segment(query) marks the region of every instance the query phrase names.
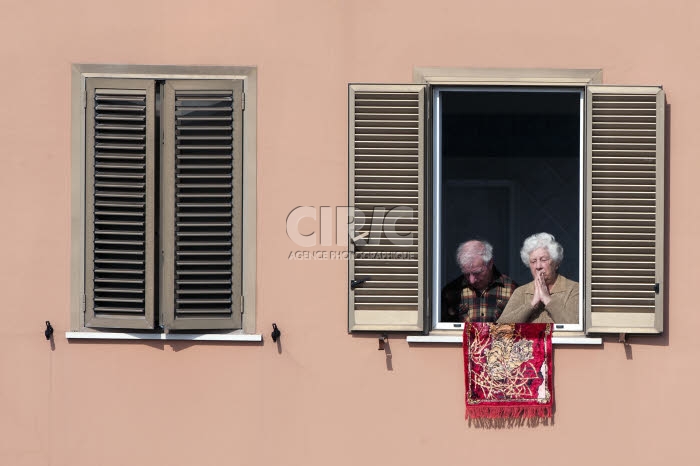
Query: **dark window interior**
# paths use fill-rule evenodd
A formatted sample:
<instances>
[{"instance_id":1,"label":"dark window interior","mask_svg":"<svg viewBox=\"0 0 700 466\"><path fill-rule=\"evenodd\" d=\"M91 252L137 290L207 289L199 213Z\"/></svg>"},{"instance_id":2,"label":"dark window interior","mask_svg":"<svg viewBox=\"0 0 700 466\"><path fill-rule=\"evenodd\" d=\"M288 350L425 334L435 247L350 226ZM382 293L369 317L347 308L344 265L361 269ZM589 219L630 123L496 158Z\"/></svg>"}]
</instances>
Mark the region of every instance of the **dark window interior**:
<instances>
[{"instance_id":1,"label":"dark window interior","mask_svg":"<svg viewBox=\"0 0 700 466\"><path fill-rule=\"evenodd\" d=\"M472 238L487 239L494 247L495 263L499 269L522 285L532 280L529 270L521 262L519 253L523 240L529 235L543 231L553 234L564 248L564 258L559 272L573 280L579 281L579 190L581 119L579 90L563 90L506 91L499 88L492 90L442 90L440 111L442 216L440 228L442 251L441 287L461 274L455 258L456 247L462 242Z\"/></svg>"}]
</instances>

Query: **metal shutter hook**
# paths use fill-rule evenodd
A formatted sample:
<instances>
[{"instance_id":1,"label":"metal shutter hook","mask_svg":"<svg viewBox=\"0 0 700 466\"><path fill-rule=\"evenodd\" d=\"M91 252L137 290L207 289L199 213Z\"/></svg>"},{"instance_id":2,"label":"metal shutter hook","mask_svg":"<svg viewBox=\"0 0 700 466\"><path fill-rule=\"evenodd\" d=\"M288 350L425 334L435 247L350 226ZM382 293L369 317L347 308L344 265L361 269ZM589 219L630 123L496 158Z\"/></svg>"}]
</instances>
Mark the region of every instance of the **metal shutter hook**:
<instances>
[{"instance_id":1,"label":"metal shutter hook","mask_svg":"<svg viewBox=\"0 0 700 466\"><path fill-rule=\"evenodd\" d=\"M278 328L276 324L277 323L272 323L273 331L271 334L271 335L273 342L277 342L281 335L281 331Z\"/></svg>"},{"instance_id":2,"label":"metal shutter hook","mask_svg":"<svg viewBox=\"0 0 700 466\"><path fill-rule=\"evenodd\" d=\"M44 332L44 333L46 340L50 340L54 332L54 330L50 323L51 322L47 320L45 323L46 324L46 328Z\"/></svg>"}]
</instances>

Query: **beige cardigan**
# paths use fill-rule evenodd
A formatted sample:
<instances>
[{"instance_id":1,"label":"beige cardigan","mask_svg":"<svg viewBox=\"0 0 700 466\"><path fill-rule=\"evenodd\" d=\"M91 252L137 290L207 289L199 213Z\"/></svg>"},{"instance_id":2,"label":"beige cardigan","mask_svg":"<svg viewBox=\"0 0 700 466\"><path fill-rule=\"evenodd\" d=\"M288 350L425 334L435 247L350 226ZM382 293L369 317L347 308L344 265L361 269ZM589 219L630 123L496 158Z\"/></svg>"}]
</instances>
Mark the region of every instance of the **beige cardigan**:
<instances>
[{"instance_id":1,"label":"beige cardigan","mask_svg":"<svg viewBox=\"0 0 700 466\"><path fill-rule=\"evenodd\" d=\"M534 295L534 281L517 288L508 302L497 323L524 323L528 322L539 323L557 323L561 324L572 323L578 323L579 303L579 286L577 282L568 279L559 274L550 293L551 297L550 303L545 308L541 304L535 308L530 305Z\"/></svg>"}]
</instances>

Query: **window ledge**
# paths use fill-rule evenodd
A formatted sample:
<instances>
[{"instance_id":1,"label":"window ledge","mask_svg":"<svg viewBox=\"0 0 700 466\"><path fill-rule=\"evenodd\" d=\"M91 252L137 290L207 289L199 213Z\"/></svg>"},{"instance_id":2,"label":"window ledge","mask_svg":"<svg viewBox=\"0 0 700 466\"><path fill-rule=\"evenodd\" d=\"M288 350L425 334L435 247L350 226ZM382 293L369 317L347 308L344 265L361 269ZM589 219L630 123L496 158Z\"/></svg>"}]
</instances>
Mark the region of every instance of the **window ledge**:
<instances>
[{"instance_id":1,"label":"window ledge","mask_svg":"<svg viewBox=\"0 0 700 466\"><path fill-rule=\"evenodd\" d=\"M429 344L434 343L449 343L462 344L462 336L453 335L426 335L428 336L419 335L413 336L407 336L406 340L409 343L425 343ZM602 338L594 338L575 336L577 337L568 337L556 336L552 338L552 343L556 345L600 345L603 343Z\"/></svg>"},{"instance_id":2,"label":"window ledge","mask_svg":"<svg viewBox=\"0 0 700 466\"><path fill-rule=\"evenodd\" d=\"M262 342L262 334L187 334L143 333L115 333L95 332L74 332L70 331L65 333L67 339L117 340L173 340L196 341L220 341L243 342Z\"/></svg>"}]
</instances>

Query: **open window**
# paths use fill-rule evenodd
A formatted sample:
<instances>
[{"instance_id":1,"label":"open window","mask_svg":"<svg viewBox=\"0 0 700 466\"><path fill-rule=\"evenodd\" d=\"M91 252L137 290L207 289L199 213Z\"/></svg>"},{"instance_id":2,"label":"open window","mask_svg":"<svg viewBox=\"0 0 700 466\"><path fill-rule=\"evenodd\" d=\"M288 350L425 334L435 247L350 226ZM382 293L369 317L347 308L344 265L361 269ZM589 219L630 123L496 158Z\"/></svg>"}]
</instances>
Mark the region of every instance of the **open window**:
<instances>
[{"instance_id":1,"label":"open window","mask_svg":"<svg viewBox=\"0 0 700 466\"><path fill-rule=\"evenodd\" d=\"M581 332L661 333L663 317L663 254L664 92L658 87L600 86L599 70L463 70L423 69L416 72L416 85L349 85L350 204L356 215L350 254L349 330L453 331L462 326L440 322L440 288L459 273L453 256L458 242L479 236L495 244L496 266L522 284L532 280L527 269L520 263L519 250L525 236L544 230L554 234L566 250L560 273L580 284L579 323L556 326L559 331ZM406 232L400 244L382 228L383 221L398 210L414 212L392 221ZM372 234L377 239L372 245L363 239ZM405 258L400 252L409 250L416 255Z\"/></svg>"},{"instance_id":2,"label":"open window","mask_svg":"<svg viewBox=\"0 0 700 466\"><path fill-rule=\"evenodd\" d=\"M529 270L521 263L519 251L524 237L543 231L553 234L564 248L565 255L558 272L572 280L580 282L582 245L581 234L584 88L477 86L436 86L432 91L432 104L434 119L432 127L432 183L433 188L431 253L433 277L432 286L432 324L435 329L462 328L463 323L442 322L440 292L448 283L462 274L454 256L458 245L464 241L476 238L487 240L494 246L496 268L522 285L532 280ZM582 307L579 302L579 316L577 324L556 324L558 330L582 330Z\"/></svg>"}]
</instances>

